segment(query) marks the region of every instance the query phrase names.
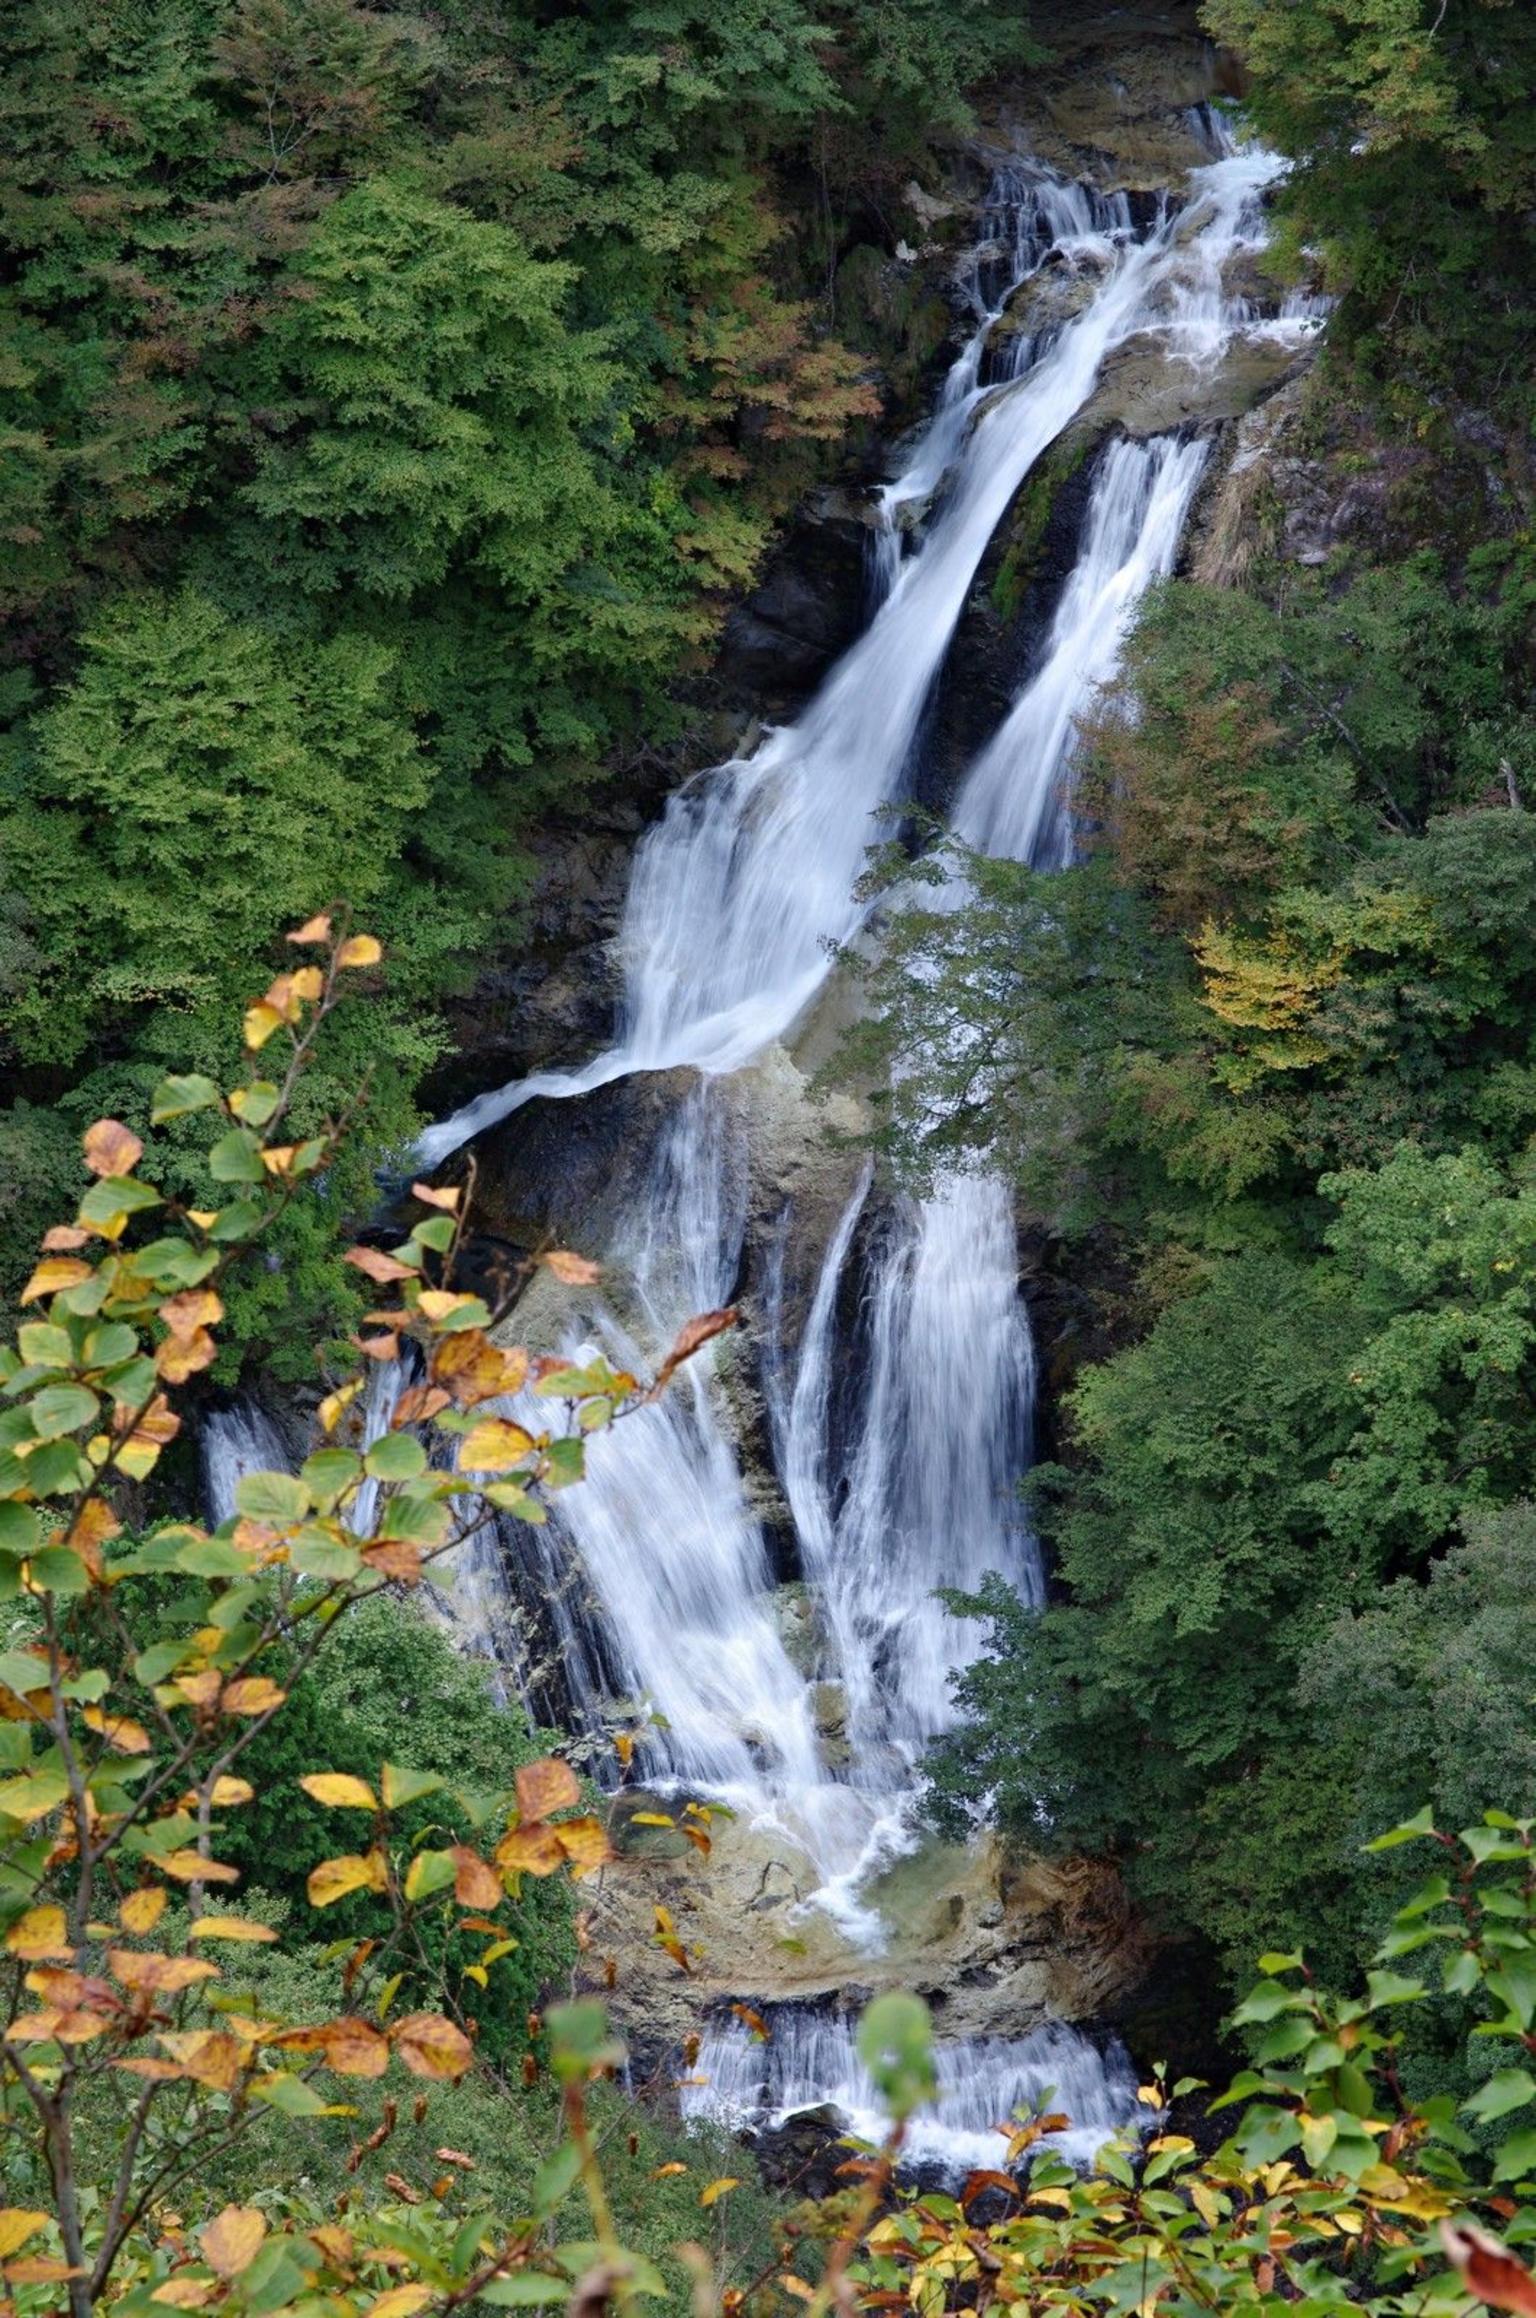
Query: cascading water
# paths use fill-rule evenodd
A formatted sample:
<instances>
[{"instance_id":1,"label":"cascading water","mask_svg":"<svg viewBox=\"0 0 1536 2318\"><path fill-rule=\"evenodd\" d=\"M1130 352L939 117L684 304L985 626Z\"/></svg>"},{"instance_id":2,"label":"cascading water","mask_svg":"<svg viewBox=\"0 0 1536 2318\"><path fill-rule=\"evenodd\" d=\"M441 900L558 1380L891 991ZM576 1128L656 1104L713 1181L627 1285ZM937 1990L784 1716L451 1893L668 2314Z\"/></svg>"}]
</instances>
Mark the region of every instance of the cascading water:
<instances>
[{"instance_id":1,"label":"cascading water","mask_svg":"<svg viewBox=\"0 0 1536 2318\"><path fill-rule=\"evenodd\" d=\"M1052 2023L1020 2039L980 2038L938 2052L939 2098L909 2124L903 2152L911 2162L935 2164L952 2173L999 2165L1006 2148L999 2130L1019 2109L1033 2106L1049 2094L1052 2108L1070 2119L1070 2129L1050 2137L1047 2145L1084 2164L1136 2109L1135 2078L1118 2047L1105 2052L1063 2024ZM682 2088L683 2114L739 2129L773 2127L818 2104L837 2109L858 2138L879 2143L891 2124L871 2079L858 2059L848 2020L787 2005L771 2011L766 2042L735 2021L705 2038L691 2079Z\"/></svg>"},{"instance_id":2,"label":"cascading water","mask_svg":"<svg viewBox=\"0 0 1536 2318\"><path fill-rule=\"evenodd\" d=\"M647 1770L723 1795L801 1843L822 1882L816 1900L855 1945L878 1946L884 1928L863 1890L873 1872L912 1841L907 1810L923 1745L952 1718L951 1680L977 1639L934 1598L937 1586L971 1589L991 1569L1037 1600L1041 1566L1015 1494L1028 1454L1034 1366L1006 1189L983 1177L943 1181L928 1200L878 1208L865 1177L832 1232L796 1342L790 1296L776 1300L769 1398L782 1484L820 1626L821 1673L847 1696L847 1761L833 1769L819 1741L809 1693L771 1615L769 1559L734 1450L724 1378L735 1353L704 1354L663 1400L591 1444L588 1480L560 1501L548 1528L506 1535L547 1599L572 1714L593 1719L616 1694L648 1703L656 1719L643 1751ZM1026 163L999 181L974 262L977 327L949 374L932 421L878 501L876 601L869 624L799 720L678 792L638 852L621 934L626 984L619 1041L578 1072L547 1072L481 1096L424 1136L417 1161L428 1168L535 1096L579 1095L629 1073L690 1064L707 1075L671 1118L627 1227L606 1252L636 1300L621 1316L596 1299L572 1330L628 1366L654 1360L688 1314L729 1300L746 1225L741 1159L718 1084L788 1035L869 913L857 877L885 810L903 797L924 710L988 543L1024 477L1090 397L1107 354L1137 337L1199 375L1245 330L1307 332L1311 318L1258 321L1222 288L1224 267L1263 242L1262 193L1282 165L1250 150L1193 172L1189 199L1135 239L1128 208ZM1098 461L1078 558L1035 673L961 787L954 823L980 849L1057 862L1071 845L1064 797L1078 716L1112 667L1136 598L1171 562L1207 450L1201 440L1118 442ZM1055 2081L1090 2142L1128 2114L1127 2086L1088 2041L1059 2028L1039 2039L965 2046L928 2135L954 2165L975 2161L976 2139L1035 2085ZM821 2018L785 2031L769 2060L713 2038L689 2098L696 2112L759 2118L828 2099L857 2121L874 2117L844 2026ZM995 319L1020 282L1048 262L1096 283L1076 311L982 384ZM860 1393L850 1414L839 1309L857 1303Z\"/></svg>"}]
</instances>

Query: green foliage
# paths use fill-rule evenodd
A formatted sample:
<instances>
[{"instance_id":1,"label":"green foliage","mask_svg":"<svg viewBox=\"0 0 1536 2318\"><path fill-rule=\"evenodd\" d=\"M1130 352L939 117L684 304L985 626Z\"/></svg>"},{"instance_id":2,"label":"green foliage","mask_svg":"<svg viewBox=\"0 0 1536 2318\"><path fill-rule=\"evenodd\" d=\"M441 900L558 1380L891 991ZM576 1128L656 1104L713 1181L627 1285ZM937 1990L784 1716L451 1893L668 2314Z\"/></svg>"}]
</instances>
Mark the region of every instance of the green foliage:
<instances>
[{"instance_id":1,"label":"green foliage","mask_svg":"<svg viewBox=\"0 0 1536 2318\"><path fill-rule=\"evenodd\" d=\"M7 642L0 650L0 1066L8 1076L0 1139L20 1163L0 1216L0 1293L15 1288L57 1171L43 1112L59 1104L73 1125L141 1101L170 1063L221 1068L229 957L256 955L290 922L345 891L391 940L391 997L340 1034L331 1086L310 1082L311 1111L367 1076L371 1099L333 1183L339 1200L360 1206L380 1160L416 1133L415 1089L444 1044L433 1006L519 933L538 817L582 795L637 727L675 724L666 689L698 657L787 507L878 396L816 302L844 227L831 208L827 130L837 125L840 199L854 205L882 169L920 166L928 130L959 117L963 83L1028 46L1016 11L989 0L942 12L926 0L813 8L659 0L556 12L457 0L434 15L332 0L21 0L0 22L0 380L7 397L0 501ZM312 1239L278 1249L289 1326L258 1280L238 1317L241 1352L291 1371L305 1335L357 1309Z\"/></svg>"},{"instance_id":2,"label":"green foliage","mask_svg":"<svg viewBox=\"0 0 1536 2318\"><path fill-rule=\"evenodd\" d=\"M336 1771L370 1779L408 1732L412 1766L462 1789L489 1796L506 1788L516 1768L542 1755L516 1709L496 1704L485 1668L465 1660L423 1613L383 1596L348 1616L323 1655L297 1673L284 1712L255 1739L245 1762L256 1797L231 1827L226 1853L248 1882L302 1911L309 1874L334 1848L335 1817L299 1786L300 1777L320 1762ZM527 1885L519 1908L516 1949L490 1966L489 1986L473 1999L483 2051L496 2060L519 2054L526 2041L526 2022L548 1988L567 1977L576 1954L569 1887L554 1880ZM412 1843L473 1841L473 1827L461 1808L437 1794L400 1814L401 1833ZM339 1903L328 1920L334 1937L382 1937L389 1913L377 1896L359 1893ZM442 1942L427 1938L433 1971L459 1971L477 1960L484 1943L462 1936Z\"/></svg>"},{"instance_id":3,"label":"green foliage","mask_svg":"<svg viewBox=\"0 0 1536 2318\"><path fill-rule=\"evenodd\" d=\"M1536 276L1531 217L1536 155L1531 123L1536 84L1536 31L1528 9L1485 0L1305 0L1279 9L1257 0L1206 0L1204 19L1214 34L1242 51L1250 81L1249 103L1260 127L1301 165L1285 197L1295 239L1323 245L1332 286L1345 293L1338 334L1370 377L1393 394L1405 373L1421 409L1423 386L1470 381L1518 405L1528 387L1520 360L1524 305Z\"/></svg>"}]
</instances>

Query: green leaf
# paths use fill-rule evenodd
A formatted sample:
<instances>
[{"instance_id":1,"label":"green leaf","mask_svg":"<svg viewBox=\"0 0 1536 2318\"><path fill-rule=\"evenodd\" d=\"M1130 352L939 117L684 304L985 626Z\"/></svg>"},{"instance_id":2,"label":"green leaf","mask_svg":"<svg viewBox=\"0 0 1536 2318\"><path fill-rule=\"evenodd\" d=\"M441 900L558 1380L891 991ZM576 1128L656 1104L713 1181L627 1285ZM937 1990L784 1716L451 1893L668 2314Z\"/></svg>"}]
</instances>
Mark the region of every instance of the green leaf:
<instances>
[{"instance_id":1,"label":"green leaf","mask_svg":"<svg viewBox=\"0 0 1536 2318\"><path fill-rule=\"evenodd\" d=\"M253 2095L286 2115L297 2117L311 2117L328 2113L328 2105L314 2088L296 2075L281 2074L255 2081L250 2088Z\"/></svg>"},{"instance_id":2,"label":"green leaf","mask_svg":"<svg viewBox=\"0 0 1536 2318\"><path fill-rule=\"evenodd\" d=\"M905 2121L919 2105L934 2098L937 2088L931 2019L927 2005L918 1997L905 1991L890 1991L875 1998L864 2010L856 2034L857 2051L894 2121Z\"/></svg>"},{"instance_id":3,"label":"green leaf","mask_svg":"<svg viewBox=\"0 0 1536 2318\"><path fill-rule=\"evenodd\" d=\"M1427 1992L1423 1982L1383 1970L1374 1970L1367 1973L1367 1993L1371 2007L1384 2007L1418 2000L1424 1997Z\"/></svg>"},{"instance_id":4,"label":"green leaf","mask_svg":"<svg viewBox=\"0 0 1536 2318\"><path fill-rule=\"evenodd\" d=\"M526 2307L565 2301L572 2290L567 2276L549 2276L529 2269L506 2278L495 2280L480 2289L478 2301L494 2307Z\"/></svg>"},{"instance_id":5,"label":"green leaf","mask_svg":"<svg viewBox=\"0 0 1536 2318\"><path fill-rule=\"evenodd\" d=\"M1282 2012L1296 2009L1306 2002L1304 1991L1292 1989L1275 1980L1265 1980L1256 1985L1231 2015L1233 2025L1268 2021Z\"/></svg>"},{"instance_id":6,"label":"green leaf","mask_svg":"<svg viewBox=\"0 0 1536 2318\"><path fill-rule=\"evenodd\" d=\"M381 1767L380 1789L385 1806L390 1809L401 1808L441 1790L445 1782L439 1774L425 1773L386 1762Z\"/></svg>"},{"instance_id":7,"label":"green leaf","mask_svg":"<svg viewBox=\"0 0 1536 2318\"><path fill-rule=\"evenodd\" d=\"M360 1458L351 1450L335 1446L321 1449L305 1459L300 1469L301 1476L310 1488L316 1506L332 1504L361 1477L362 1467Z\"/></svg>"},{"instance_id":8,"label":"green leaf","mask_svg":"<svg viewBox=\"0 0 1536 2318\"><path fill-rule=\"evenodd\" d=\"M1487 2121L1500 2117L1536 2098L1536 2079L1525 2069L1506 2068L1496 2072L1463 2105L1463 2111Z\"/></svg>"},{"instance_id":9,"label":"green leaf","mask_svg":"<svg viewBox=\"0 0 1536 2318\"><path fill-rule=\"evenodd\" d=\"M92 1582L88 1570L78 1554L64 1546L53 1546L44 1549L32 1557L28 1567L32 1584L45 1591L64 1597L78 1596L89 1591Z\"/></svg>"},{"instance_id":10,"label":"green leaf","mask_svg":"<svg viewBox=\"0 0 1536 2318\"><path fill-rule=\"evenodd\" d=\"M199 1074L168 1075L156 1089L151 1101L151 1122L156 1125L219 1104L220 1092L212 1080Z\"/></svg>"},{"instance_id":11,"label":"green leaf","mask_svg":"<svg viewBox=\"0 0 1536 2318\"><path fill-rule=\"evenodd\" d=\"M407 1432L393 1431L385 1434L366 1451L364 1462L370 1476L389 1482L417 1479L427 1468L427 1455L420 1441Z\"/></svg>"},{"instance_id":12,"label":"green leaf","mask_svg":"<svg viewBox=\"0 0 1536 2318\"><path fill-rule=\"evenodd\" d=\"M0 1685L21 1695L48 1686L49 1670L45 1663L27 1653L19 1651L9 1651L0 1656Z\"/></svg>"},{"instance_id":13,"label":"green leaf","mask_svg":"<svg viewBox=\"0 0 1536 2318\"><path fill-rule=\"evenodd\" d=\"M68 1798L70 1781L62 1768L46 1768L22 1777L0 1781L0 1814L29 1823L55 1809Z\"/></svg>"},{"instance_id":14,"label":"green leaf","mask_svg":"<svg viewBox=\"0 0 1536 2318\"><path fill-rule=\"evenodd\" d=\"M413 1240L438 1253L446 1253L452 1245L456 1228L456 1218L446 1213L436 1213L423 1219L414 1226L412 1234Z\"/></svg>"},{"instance_id":15,"label":"green leaf","mask_svg":"<svg viewBox=\"0 0 1536 2318\"><path fill-rule=\"evenodd\" d=\"M596 1999L584 1998L551 2006L544 2012L544 2024L550 2047L551 2064L556 2075L565 2083L582 2081L605 2067L622 2065L626 2048L611 2036L606 2008Z\"/></svg>"},{"instance_id":16,"label":"green leaf","mask_svg":"<svg viewBox=\"0 0 1536 2318\"><path fill-rule=\"evenodd\" d=\"M359 1551L315 1527L304 1527L294 1537L289 1550L290 1564L299 1574L326 1582L351 1579L364 1567Z\"/></svg>"},{"instance_id":17,"label":"green leaf","mask_svg":"<svg viewBox=\"0 0 1536 2318\"><path fill-rule=\"evenodd\" d=\"M240 1578L249 1576L250 1558L228 1541L215 1537L192 1539L175 1550L173 1567L188 1574L211 1579L231 1577Z\"/></svg>"},{"instance_id":18,"label":"green leaf","mask_svg":"<svg viewBox=\"0 0 1536 2318\"><path fill-rule=\"evenodd\" d=\"M71 1439L60 1439L42 1444L25 1460L25 1477L35 1496L42 1497L71 1495L86 1485L92 1477L91 1470Z\"/></svg>"},{"instance_id":19,"label":"green leaf","mask_svg":"<svg viewBox=\"0 0 1536 2318\"><path fill-rule=\"evenodd\" d=\"M36 1513L28 1506L11 1499L0 1500L0 1553L18 1556L27 1556L37 1549L42 1534Z\"/></svg>"},{"instance_id":20,"label":"green leaf","mask_svg":"<svg viewBox=\"0 0 1536 2318\"><path fill-rule=\"evenodd\" d=\"M100 1407L97 1395L85 1387L75 1384L56 1384L44 1388L26 1404L37 1435L42 1440L51 1441L76 1431L97 1419Z\"/></svg>"},{"instance_id":21,"label":"green leaf","mask_svg":"<svg viewBox=\"0 0 1536 2318\"><path fill-rule=\"evenodd\" d=\"M432 1497L401 1496L393 1496L383 1507L379 1531L381 1537L411 1542L430 1549L446 1542L451 1525L451 1517L447 1507Z\"/></svg>"},{"instance_id":22,"label":"green leaf","mask_svg":"<svg viewBox=\"0 0 1536 2318\"><path fill-rule=\"evenodd\" d=\"M221 1136L209 1150L207 1164L214 1181L238 1183L264 1183L266 1174L260 1156L261 1146L256 1135L246 1128L236 1128Z\"/></svg>"},{"instance_id":23,"label":"green leaf","mask_svg":"<svg viewBox=\"0 0 1536 2318\"><path fill-rule=\"evenodd\" d=\"M81 1200L78 1213L81 1223L99 1226L110 1225L118 1217L142 1211L163 1204L161 1195L151 1187L132 1177L105 1177L95 1182Z\"/></svg>"},{"instance_id":24,"label":"green leaf","mask_svg":"<svg viewBox=\"0 0 1536 2318\"><path fill-rule=\"evenodd\" d=\"M418 1853L407 1870L404 1887L406 1900L413 1902L425 1899L454 1883L456 1868L450 1851L429 1850Z\"/></svg>"},{"instance_id":25,"label":"green leaf","mask_svg":"<svg viewBox=\"0 0 1536 2318\"><path fill-rule=\"evenodd\" d=\"M1522 2179L1536 2172L1536 2126L1517 2133L1501 2145L1490 2180L1495 2185L1503 2181Z\"/></svg>"},{"instance_id":26,"label":"green leaf","mask_svg":"<svg viewBox=\"0 0 1536 2318\"><path fill-rule=\"evenodd\" d=\"M238 1097L234 1104L243 1125L253 1129L258 1129L268 1124L275 1113L280 1096L280 1088L274 1081L257 1079L239 1091Z\"/></svg>"},{"instance_id":27,"label":"green leaf","mask_svg":"<svg viewBox=\"0 0 1536 2318\"><path fill-rule=\"evenodd\" d=\"M234 1202L219 1211L214 1222L209 1228L208 1238L219 1244L235 1243L249 1238L264 1220L264 1210L259 1203L247 1200Z\"/></svg>"},{"instance_id":28,"label":"green leaf","mask_svg":"<svg viewBox=\"0 0 1536 2318\"><path fill-rule=\"evenodd\" d=\"M1363 1848L1369 1852L1381 1852L1435 1832L1433 1807L1427 1803L1413 1819L1403 1822L1391 1830L1369 1841Z\"/></svg>"},{"instance_id":29,"label":"green leaf","mask_svg":"<svg viewBox=\"0 0 1536 2318\"><path fill-rule=\"evenodd\" d=\"M310 1511L310 1491L300 1476L270 1471L263 1471L243 1476L236 1485L236 1502L239 1512L251 1519L281 1525L298 1522Z\"/></svg>"}]
</instances>

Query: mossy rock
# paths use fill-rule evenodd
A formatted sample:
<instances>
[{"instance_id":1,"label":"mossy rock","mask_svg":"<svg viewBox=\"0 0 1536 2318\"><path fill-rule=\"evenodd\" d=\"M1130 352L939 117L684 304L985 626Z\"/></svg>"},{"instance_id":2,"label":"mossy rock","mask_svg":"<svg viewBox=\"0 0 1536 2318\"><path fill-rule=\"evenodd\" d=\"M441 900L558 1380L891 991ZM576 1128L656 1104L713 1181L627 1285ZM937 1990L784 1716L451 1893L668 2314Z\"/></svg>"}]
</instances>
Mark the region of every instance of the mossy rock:
<instances>
[{"instance_id":1,"label":"mossy rock","mask_svg":"<svg viewBox=\"0 0 1536 2318\"><path fill-rule=\"evenodd\" d=\"M898 400L908 399L923 372L952 334L953 320L947 304L917 268L892 258L872 244L857 244L838 265L832 290L838 336L879 361Z\"/></svg>"}]
</instances>

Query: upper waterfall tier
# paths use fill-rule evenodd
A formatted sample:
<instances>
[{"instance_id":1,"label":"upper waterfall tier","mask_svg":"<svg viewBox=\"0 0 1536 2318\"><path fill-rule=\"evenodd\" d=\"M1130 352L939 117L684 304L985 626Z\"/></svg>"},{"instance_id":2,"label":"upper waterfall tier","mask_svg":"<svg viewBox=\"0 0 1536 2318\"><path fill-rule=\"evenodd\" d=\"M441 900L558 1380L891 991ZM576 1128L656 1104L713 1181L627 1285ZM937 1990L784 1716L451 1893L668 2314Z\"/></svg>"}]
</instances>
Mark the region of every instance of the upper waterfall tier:
<instances>
[{"instance_id":1,"label":"upper waterfall tier","mask_svg":"<svg viewBox=\"0 0 1536 2318\"><path fill-rule=\"evenodd\" d=\"M1222 286L1232 258L1263 243L1262 195L1283 164L1251 149L1194 172L1188 205L1167 215L1139 242L1123 218L1040 171L1025 178L1032 229L1009 243L1024 277L1053 252L1080 257L1089 243L1103 270L1096 292L1015 381L987 391L976 386L978 357L995 309L989 309L950 373L932 423L902 475L882 494L882 521L891 528L912 500L934 501L925 532L904 557L873 619L796 724L770 731L753 754L701 775L676 794L638 853L621 935L625 993L618 1041L579 1072L545 1072L478 1097L422 1136L417 1162L430 1168L533 1096L583 1093L629 1071L687 1064L719 1073L741 1068L787 1031L826 979L831 947L854 935L865 911L856 889L867 848L885 833L884 810L903 796L915 733L986 546L1024 477L1090 397L1106 356L1132 338L1153 333L1180 360L1212 364L1252 317Z\"/></svg>"}]
</instances>

